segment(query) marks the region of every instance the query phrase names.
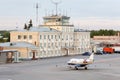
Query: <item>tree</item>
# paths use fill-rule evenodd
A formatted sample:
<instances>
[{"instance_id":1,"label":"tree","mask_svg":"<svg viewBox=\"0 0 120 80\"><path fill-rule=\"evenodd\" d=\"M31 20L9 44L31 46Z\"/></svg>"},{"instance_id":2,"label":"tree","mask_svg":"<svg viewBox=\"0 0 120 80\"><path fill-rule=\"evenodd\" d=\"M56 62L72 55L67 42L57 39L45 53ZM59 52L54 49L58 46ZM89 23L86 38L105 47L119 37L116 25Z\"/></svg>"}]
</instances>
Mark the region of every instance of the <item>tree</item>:
<instances>
[{"instance_id":1,"label":"tree","mask_svg":"<svg viewBox=\"0 0 120 80\"><path fill-rule=\"evenodd\" d=\"M25 22L24 29L27 29L28 28L26 23Z\"/></svg>"},{"instance_id":2,"label":"tree","mask_svg":"<svg viewBox=\"0 0 120 80\"><path fill-rule=\"evenodd\" d=\"M28 28L31 28L33 26L31 18L28 25Z\"/></svg>"},{"instance_id":3,"label":"tree","mask_svg":"<svg viewBox=\"0 0 120 80\"><path fill-rule=\"evenodd\" d=\"M3 40L5 38L8 39L4 42L9 42L10 40L10 33L11 32L7 31L3 33L3 38L4 36Z\"/></svg>"},{"instance_id":4,"label":"tree","mask_svg":"<svg viewBox=\"0 0 120 80\"><path fill-rule=\"evenodd\" d=\"M0 31L0 33L2 37L0 39L0 43L5 42L9 42L10 40L10 32L8 31Z\"/></svg>"},{"instance_id":5,"label":"tree","mask_svg":"<svg viewBox=\"0 0 120 80\"><path fill-rule=\"evenodd\" d=\"M111 36L116 35L119 31L110 30L104 29L106 30L101 29L100 30L96 31L98 30L94 31L96 30L92 30L90 35L92 39L93 37L94 36L104 36L102 35L107 36Z\"/></svg>"},{"instance_id":6,"label":"tree","mask_svg":"<svg viewBox=\"0 0 120 80\"><path fill-rule=\"evenodd\" d=\"M33 24L31 18L27 27L27 24L24 25L24 29L25 29L29 30L32 26L33 28Z\"/></svg>"}]
</instances>

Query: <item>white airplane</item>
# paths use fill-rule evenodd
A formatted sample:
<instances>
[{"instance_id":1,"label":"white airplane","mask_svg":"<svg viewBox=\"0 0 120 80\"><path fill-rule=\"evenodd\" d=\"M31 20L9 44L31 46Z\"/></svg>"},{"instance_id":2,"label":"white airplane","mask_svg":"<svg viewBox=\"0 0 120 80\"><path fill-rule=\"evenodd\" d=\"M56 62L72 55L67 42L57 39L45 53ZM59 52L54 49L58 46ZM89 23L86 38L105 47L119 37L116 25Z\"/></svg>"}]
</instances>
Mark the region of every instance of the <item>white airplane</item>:
<instances>
[{"instance_id":1,"label":"white airplane","mask_svg":"<svg viewBox=\"0 0 120 80\"><path fill-rule=\"evenodd\" d=\"M88 59L79 59L73 58L68 61L67 64L70 65L71 68L72 64L77 71L79 67L84 67L87 71L87 66L88 64L92 64L94 61L94 53L92 53Z\"/></svg>"}]
</instances>

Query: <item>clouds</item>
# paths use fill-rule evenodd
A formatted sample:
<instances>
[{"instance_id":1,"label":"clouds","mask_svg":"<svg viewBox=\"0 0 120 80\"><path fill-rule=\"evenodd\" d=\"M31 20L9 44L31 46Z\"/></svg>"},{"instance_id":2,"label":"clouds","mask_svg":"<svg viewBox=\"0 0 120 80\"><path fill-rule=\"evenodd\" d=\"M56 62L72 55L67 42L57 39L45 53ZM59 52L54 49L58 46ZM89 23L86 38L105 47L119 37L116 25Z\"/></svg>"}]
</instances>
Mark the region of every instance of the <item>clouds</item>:
<instances>
[{"instance_id":1,"label":"clouds","mask_svg":"<svg viewBox=\"0 0 120 80\"><path fill-rule=\"evenodd\" d=\"M120 13L120 8L119 10L120 4L120 0L62 0L62 4L61 2L58 6L58 9L59 13L66 15L66 11L68 15L69 16L73 18L72 23L73 21L76 25L79 24L84 26L85 25L98 25L105 24L105 26L109 24L112 25L118 25L119 27ZM52 4L51 0L1 0L0 3L0 11L1 9L0 16L4 17L4 21L0 17L0 26L4 25L12 26L13 23L13 27L16 23L21 23L21 25L25 25L23 23L30 18L34 20L32 21L35 21L36 15L36 8L35 10L36 3L39 3L39 17L40 21L38 22L41 22L43 16L45 16L45 13L50 14L52 14L52 11L55 12L55 6L56 5ZM4 22L5 20L8 23L4 24L3 24ZM18 19L18 17L23 17L20 19ZM5 17L4 16L5 16L9 17L9 19ZM15 18L16 16L16 20ZM94 30L94 27L93 28Z\"/></svg>"},{"instance_id":2,"label":"clouds","mask_svg":"<svg viewBox=\"0 0 120 80\"><path fill-rule=\"evenodd\" d=\"M87 17L91 16L100 17L98 16L103 17L118 17L120 13L119 6L120 8L120 0L62 0L62 2L59 6L58 5L59 9L68 11L68 13L69 13L73 16L78 17L76 16L83 17ZM0 7L1 5L0 9L1 11L0 15L6 15L4 16L9 15L11 16L15 15L22 16L20 15L24 16L31 15L33 16L35 12L35 4L38 3L39 3L41 7L40 8L41 14L39 15L44 15L45 13L45 11L43 10L48 9L50 11L55 10L55 6L52 4L51 0L3 0L1 1L0 2ZM69 11L71 8L71 12Z\"/></svg>"},{"instance_id":3,"label":"clouds","mask_svg":"<svg viewBox=\"0 0 120 80\"><path fill-rule=\"evenodd\" d=\"M120 18L111 18L97 17L89 17L87 18L83 18L74 20L74 24L78 25L77 26L77 28L84 29L93 30L106 29L120 30L119 26L120 28ZM79 27L78 28L78 26L79 26Z\"/></svg>"},{"instance_id":4,"label":"clouds","mask_svg":"<svg viewBox=\"0 0 120 80\"><path fill-rule=\"evenodd\" d=\"M91 16L100 17L98 16L103 17L115 17L119 16L120 12L119 7L120 7L119 2L120 4L120 1L116 0L88 0L90 1L85 0L83 4L83 2L78 4L80 5L76 7L76 9L78 13L77 12L78 15L84 17L82 16L87 17Z\"/></svg>"}]
</instances>

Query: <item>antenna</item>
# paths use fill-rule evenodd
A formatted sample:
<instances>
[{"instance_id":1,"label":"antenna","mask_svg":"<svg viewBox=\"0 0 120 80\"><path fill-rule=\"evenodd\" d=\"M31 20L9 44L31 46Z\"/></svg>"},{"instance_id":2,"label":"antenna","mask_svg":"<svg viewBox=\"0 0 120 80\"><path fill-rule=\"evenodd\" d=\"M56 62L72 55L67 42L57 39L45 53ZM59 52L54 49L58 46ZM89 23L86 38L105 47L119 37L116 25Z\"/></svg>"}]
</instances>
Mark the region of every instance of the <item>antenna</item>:
<instances>
[{"instance_id":1,"label":"antenna","mask_svg":"<svg viewBox=\"0 0 120 80\"><path fill-rule=\"evenodd\" d=\"M66 17L67 15L67 9L66 11Z\"/></svg>"},{"instance_id":2,"label":"antenna","mask_svg":"<svg viewBox=\"0 0 120 80\"><path fill-rule=\"evenodd\" d=\"M16 21L16 30L18 30L18 23Z\"/></svg>"},{"instance_id":3,"label":"antenna","mask_svg":"<svg viewBox=\"0 0 120 80\"><path fill-rule=\"evenodd\" d=\"M62 11L61 13L61 9L59 9L59 15L61 15Z\"/></svg>"},{"instance_id":4,"label":"antenna","mask_svg":"<svg viewBox=\"0 0 120 80\"><path fill-rule=\"evenodd\" d=\"M52 15L54 15L54 10L52 10Z\"/></svg>"},{"instance_id":5,"label":"antenna","mask_svg":"<svg viewBox=\"0 0 120 80\"><path fill-rule=\"evenodd\" d=\"M47 16L47 9L45 9L45 16Z\"/></svg>"},{"instance_id":6,"label":"antenna","mask_svg":"<svg viewBox=\"0 0 120 80\"><path fill-rule=\"evenodd\" d=\"M52 3L55 4L56 8L56 15L58 15L58 4L62 3L61 2L61 0L57 1L57 2L54 0L55 1L51 0Z\"/></svg>"},{"instance_id":7,"label":"antenna","mask_svg":"<svg viewBox=\"0 0 120 80\"><path fill-rule=\"evenodd\" d=\"M63 14L65 17L65 10L63 8Z\"/></svg>"},{"instance_id":8,"label":"antenna","mask_svg":"<svg viewBox=\"0 0 120 80\"><path fill-rule=\"evenodd\" d=\"M38 7L39 9L38 3L36 3L36 26L38 26Z\"/></svg>"}]
</instances>

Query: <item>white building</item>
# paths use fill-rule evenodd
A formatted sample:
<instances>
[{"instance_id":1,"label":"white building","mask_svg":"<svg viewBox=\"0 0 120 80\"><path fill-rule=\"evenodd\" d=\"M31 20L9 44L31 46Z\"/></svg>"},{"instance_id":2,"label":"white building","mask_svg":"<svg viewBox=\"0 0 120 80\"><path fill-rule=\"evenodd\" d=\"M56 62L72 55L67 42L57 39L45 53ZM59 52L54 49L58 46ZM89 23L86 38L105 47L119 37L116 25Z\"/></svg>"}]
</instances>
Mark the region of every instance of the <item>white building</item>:
<instances>
[{"instance_id":1,"label":"white building","mask_svg":"<svg viewBox=\"0 0 120 80\"><path fill-rule=\"evenodd\" d=\"M51 16L47 16L43 17L44 21L43 25L39 25L39 27L32 27L28 30L16 31L12 31L10 34L11 39L9 40L12 42L28 42L35 45L35 46L39 47L39 49L36 54L38 58L49 57L59 56L70 55L80 54L87 51L91 51L90 44L90 32L81 30L76 30L74 29L74 25L71 25L69 22L70 17L57 15L53 15ZM26 54L28 54L27 52Z\"/></svg>"}]
</instances>

